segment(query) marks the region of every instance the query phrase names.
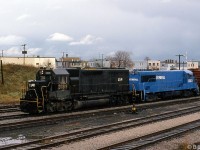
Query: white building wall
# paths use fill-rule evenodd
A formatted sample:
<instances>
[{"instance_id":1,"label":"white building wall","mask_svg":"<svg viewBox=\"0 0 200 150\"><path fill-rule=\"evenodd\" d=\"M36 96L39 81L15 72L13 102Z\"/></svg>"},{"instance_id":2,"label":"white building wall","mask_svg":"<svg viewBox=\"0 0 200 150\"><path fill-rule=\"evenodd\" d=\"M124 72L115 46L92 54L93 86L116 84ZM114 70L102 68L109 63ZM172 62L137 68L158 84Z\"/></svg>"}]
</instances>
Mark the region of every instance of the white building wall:
<instances>
[{"instance_id":1,"label":"white building wall","mask_svg":"<svg viewBox=\"0 0 200 150\"><path fill-rule=\"evenodd\" d=\"M157 69L160 70L160 61L158 60L148 60L148 68L154 70L156 69L157 71Z\"/></svg>"},{"instance_id":2,"label":"white building wall","mask_svg":"<svg viewBox=\"0 0 200 150\"><path fill-rule=\"evenodd\" d=\"M95 66L96 68L95 62L91 61L88 62L88 67L94 68Z\"/></svg>"},{"instance_id":3,"label":"white building wall","mask_svg":"<svg viewBox=\"0 0 200 150\"><path fill-rule=\"evenodd\" d=\"M133 69L137 69L141 70L145 69L160 70L160 61L158 60L148 60L148 62L144 60L140 60L142 61L133 61L134 65Z\"/></svg>"},{"instance_id":4,"label":"white building wall","mask_svg":"<svg viewBox=\"0 0 200 150\"><path fill-rule=\"evenodd\" d=\"M25 60L24 57L0 57L1 61L2 59L3 64L16 64L23 65L25 62L25 65L31 65L37 67L42 67L46 66L46 67L48 66L54 68L56 67L55 62L55 57L25 57Z\"/></svg>"},{"instance_id":5,"label":"white building wall","mask_svg":"<svg viewBox=\"0 0 200 150\"><path fill-rule=\"evenodd\" d=\"M161 63L160 71L161 70L170 70L177 69L176 66L176 64L174 63Z\"/></svg>"},{"instance_id":6,"label":"white building wall","mask_svg":"<svg viewBox=\"0 0 200 150\"><path fill-rule=\"evenodd\" d=\"M183 64L182 62L180 65L180 70L195 69L199 68L198 67L198 63L199 64L196 60L195 62L193 61L188 61L188 62ZM179 70L179 63L167 63L163 62L162 61L160 70L173 70L174 69Z\"/></svg>"},{"instance_id":7,"label":"white building wall","mask_svg":"<svg viewBox=\"0 0 200 150\"><path fill-rule=\"evenodd\" d=\"M134 65L133 69L137 69L135 70L139 69L137 70L143 70L147 69L147 61L143 60L139 61L133 61Z\"/></svg>"},{"instance_id":8,"label":"white building wall","mask_svg":"<svg viewBox=\"0 0 200 150\"><path fill-rule=\"evenodd\" d=\"M94 67L95 68L102 67L102 60L96 60L92 61L88 61L88 66L93 68ZM109 60L103 60L103 67L106 68L110 68L111 64Z\"/></svg>"},{"instance_id":9,"label":"white building wall","mask_svg":"<svg viewBox=\"0 0 200 150\"><path fill-rule=\"evenodd\" d=\"M187 69L197 69L199 65L198 66L198 62L190 61L188 61L187 64Z\"/></svg>"}]
</instances>

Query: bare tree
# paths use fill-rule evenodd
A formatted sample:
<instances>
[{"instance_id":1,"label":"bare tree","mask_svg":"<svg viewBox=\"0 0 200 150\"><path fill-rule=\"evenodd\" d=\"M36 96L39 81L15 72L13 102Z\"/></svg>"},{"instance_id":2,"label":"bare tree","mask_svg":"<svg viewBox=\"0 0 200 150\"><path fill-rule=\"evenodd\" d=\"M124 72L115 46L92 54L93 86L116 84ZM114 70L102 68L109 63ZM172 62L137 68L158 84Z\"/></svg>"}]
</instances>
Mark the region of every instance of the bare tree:
<instances>
[{"instance_id":1,"label":"bare tree","mask_svg":"<svg viewBox=\"0 0 200 150\"><path fill-rule=\"evenodd\" d=\"M132 67L133 65L133 63L130 57L132 53L127 51L117 51L114 55L113 57L108 57L106 58L112 62L110 63L115 65L114 66L119 68L122 67Z\"/></svg>"}]
</instances>

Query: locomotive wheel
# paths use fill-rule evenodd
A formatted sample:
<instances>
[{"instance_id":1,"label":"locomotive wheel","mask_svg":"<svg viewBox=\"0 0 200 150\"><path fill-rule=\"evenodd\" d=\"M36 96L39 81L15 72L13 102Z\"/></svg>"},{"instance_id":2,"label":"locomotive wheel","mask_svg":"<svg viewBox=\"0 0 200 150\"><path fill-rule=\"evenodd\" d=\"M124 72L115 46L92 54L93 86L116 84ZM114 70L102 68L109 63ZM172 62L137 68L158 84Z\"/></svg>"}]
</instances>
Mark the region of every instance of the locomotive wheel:
<instances>
[{"instance_id":1,"label":"locomotive wheel","mask_svg":"<svg viewBox=\"0 0 200 150\"><path fill-rule=\"evenodd\" d=\"M47 103L46 107L46 111L49 113L55 112L56 110L53 104L49 103Z\"/></svg>"},{"instance_id":2,"label":"locomotive wheel","mask_svg":"<svg viewBox=\"0 0 200 150\"><path fill-rule=\"evenodd\" d=\"M63 102L59 102L57 103L56 104L56 110L60 112L64 111L63 105L65 104Z\"/></svg>"},{"instance_id":3,"label":"locomotive wheel","mask_svg":"<svg viewBox=\"0 0 200 150\"><path fill-rule=\"evenodd\" d=\"M191 91L184 91L184 97L188 97L192 96L192 95Z\"/></svg>"},{"instance_id":4,"label":"locomotive wheel","mask_svg":"<svg viewBox=\"0 0 200 150\"><path fill-rule=\"evenodd\" d=\"M121 96L118 96L117 99L117 105L122 105L123 104L123 100Z\"/></svg>"},{"instance_id":5,"label":"locomotive wheel","mask_svg":"<svg viewBox=\"0 0 200 150\"><path fill-rule=\"evenodd\" d=\"M122 104L125 105L129 103L129 97L124 95L125 96L120 97L122 98Z\"/></svg>"},{"instance_id":6,"label":"locomotive wheel","mask_svg":"<svg viewBox=\"0 0 200 150\"><path fill-rule=\"evenodd\" d=\"M68 111L72 110L73 109L72 102L68 101L69 102L64 102L62 103L62 107L63 111L67 112Z\"/></svg>"},{"instance_id":7,"label":"locomotive wheel","mask_svg":"<svg viewBox=\"0 0 200 150\"><path fill-rule=\"evenodd\" d=\"M110 96L110 105L112 106L116 105L116 96L115 98L112 94L112 96Z\"/></svg>"}]
</instances>

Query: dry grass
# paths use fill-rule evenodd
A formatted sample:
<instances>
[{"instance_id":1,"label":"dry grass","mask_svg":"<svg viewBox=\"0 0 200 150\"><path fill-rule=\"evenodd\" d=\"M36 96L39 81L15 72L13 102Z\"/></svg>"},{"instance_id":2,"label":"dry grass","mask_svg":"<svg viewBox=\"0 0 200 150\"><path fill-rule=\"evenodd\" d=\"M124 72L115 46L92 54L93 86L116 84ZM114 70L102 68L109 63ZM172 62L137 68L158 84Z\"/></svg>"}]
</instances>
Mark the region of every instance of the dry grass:
<instances>
[{"instance_id":1,"label":"dry grass","mask_svg":"<svg viewBox=\"0 0 200 150\"><path fill-rule=\"evenodd\" d=\"M0 81L0 103L18 103L21 95L21 92L23 88L25 85L26 81L35 79L35 74L37 71L39 69L32 66L26 66L11 64L5 64L7 65L3 65L3 71L4 81L4 85L1 84L1 78Z\"/></svg>"}]
</instances>

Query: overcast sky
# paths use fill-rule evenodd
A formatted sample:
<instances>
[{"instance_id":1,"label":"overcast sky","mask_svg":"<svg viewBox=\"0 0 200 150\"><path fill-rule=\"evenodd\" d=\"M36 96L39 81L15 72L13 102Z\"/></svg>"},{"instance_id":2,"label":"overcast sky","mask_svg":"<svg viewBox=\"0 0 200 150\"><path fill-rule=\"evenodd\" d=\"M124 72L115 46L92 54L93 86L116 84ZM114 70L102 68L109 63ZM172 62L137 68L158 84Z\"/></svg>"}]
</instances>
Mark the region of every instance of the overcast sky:
<instances>
[{"instance_id":1,"label":"overcast sky","mask_svg":"<svg viewBox=\"0 0 200 150\"><path fill-rule=\"evenodd\" d=\"M178 59L177 54L187 54L188 60L200 60L200 0L0 0L0 50L4 50L3 52L4 56L22 56L21 52L23 49L22 44L27 44L26 49L28 52L28 56L38 55L43 56L49 56L58 58L67 53L71 56L81 57L83 59L99 58L103 53L103 57L110 55L119 50L128 51L132 52L131 58L134 60L144 60L145 57L158 60L171 59Z\"/></svg>"}]
</instances>

